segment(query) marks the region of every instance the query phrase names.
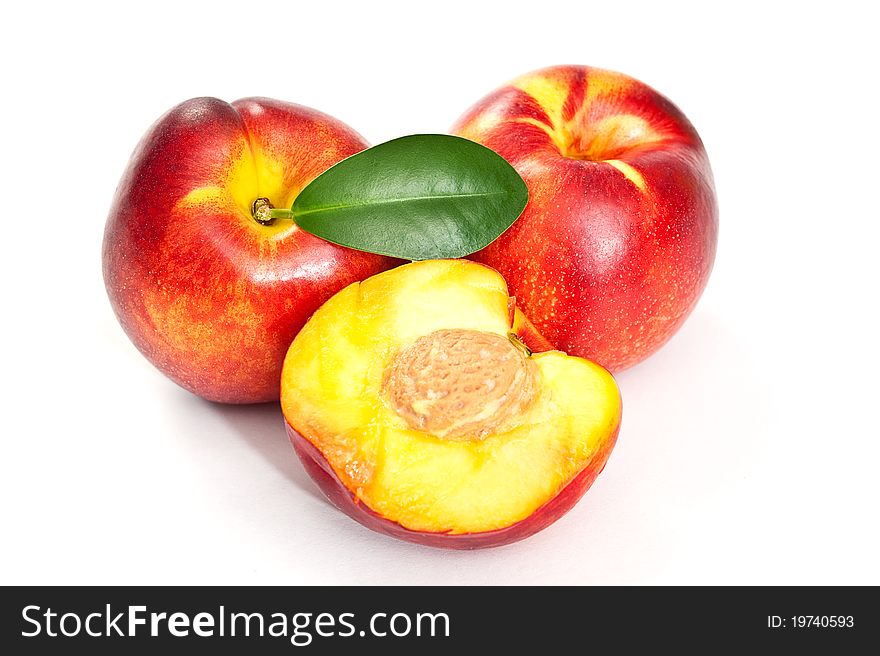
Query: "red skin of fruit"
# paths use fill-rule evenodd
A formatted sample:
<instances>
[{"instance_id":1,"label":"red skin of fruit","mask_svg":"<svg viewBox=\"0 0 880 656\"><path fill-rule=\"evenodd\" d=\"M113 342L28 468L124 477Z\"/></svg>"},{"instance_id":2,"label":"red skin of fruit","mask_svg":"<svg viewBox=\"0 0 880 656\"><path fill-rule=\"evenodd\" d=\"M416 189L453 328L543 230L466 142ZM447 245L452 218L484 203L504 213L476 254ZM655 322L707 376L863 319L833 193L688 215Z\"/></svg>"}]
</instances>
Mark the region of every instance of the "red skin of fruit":
<instances>
[{"instance_id":1,"label":"red skin of fruit","mask_svg":"<svg viewBox=\"0 0 880 656\"><path fill-rule=\"evenodd\" d=\"M427 546L463 550L469 550L501 546L524 539L544 529L568 512L580 499L603 469L616 441L619 429L619 423L613 434L602 440L601 446L588 465L554 497L525 519L502 529L476 533L452 534L413 531L379 515L358 500L339 479L321 452L310 442L285 421L288 437L308 473L333 505L353 519L368 528L389 536Z\"/></svg>"},{"instance_id":2,"label":"red skin of fruit","mask_svg":"<svg viewBox=\"0 0 880 656\"><path fill-rule=\"evenodd\" d=\"M276 198L269 199L280 208L311 180L338 161L369 146L362 137L340 121L307 107L263 98L243 99L230 104L214 98L196 98L178 105L157 121L138 145L119 184L107 222L103 248L103 272L109 298L120 323L134 344L156 367L181 386L208 400L229 403L278 401L281 367L289 344L311 314L337 290L398 264L395 260L334 245L295 228L282 235L253 221L248 214L251 202L261 195L257 186L230 180L250 151L267 156L251 170L261 170ZM214 187L218 197L184 202L193 191ZM237 204L223 194L233 188ZM270 160L277 168L268 171L265 162Z\"/></svg>"},{"instance_id":3,"label":"red skin of fruit","mask_svg":"<svg viewBox=\"0 0 880 656\"><path fill-rule=\"evenodd\" d=\"M704 289L714 261L718 230L717 205L709 162L698 134L682 112L666 98L642 83L620 74L579 66L560 66L525 75L485 97L460 118L452 132L487 145L507 159L521 174L529 187L530 200L522 215L504 235L471 258L498 269L535 327L559 350L596 361L614 372L638 363L662 346L684 322Z\"/></svg>"}]
</instances>

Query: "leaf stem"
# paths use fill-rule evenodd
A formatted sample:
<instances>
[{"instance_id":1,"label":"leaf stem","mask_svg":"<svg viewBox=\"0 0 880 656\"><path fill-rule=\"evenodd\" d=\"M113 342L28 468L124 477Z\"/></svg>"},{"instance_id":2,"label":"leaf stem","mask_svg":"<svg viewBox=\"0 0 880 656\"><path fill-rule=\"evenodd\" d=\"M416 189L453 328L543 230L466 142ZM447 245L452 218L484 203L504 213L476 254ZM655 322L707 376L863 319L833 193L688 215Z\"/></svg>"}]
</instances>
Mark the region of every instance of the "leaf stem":
<instances>
[{"instance_id":1,"label":"leaf stem","mask_svg":"<svg viewBox=\"0 0 880 656\"><path fill-rule=\"evenodd\" d=\"M283 208L270 208L270 215L272 219L293 219L293 214L292 210Z\"/></svg>"}]
</instances>

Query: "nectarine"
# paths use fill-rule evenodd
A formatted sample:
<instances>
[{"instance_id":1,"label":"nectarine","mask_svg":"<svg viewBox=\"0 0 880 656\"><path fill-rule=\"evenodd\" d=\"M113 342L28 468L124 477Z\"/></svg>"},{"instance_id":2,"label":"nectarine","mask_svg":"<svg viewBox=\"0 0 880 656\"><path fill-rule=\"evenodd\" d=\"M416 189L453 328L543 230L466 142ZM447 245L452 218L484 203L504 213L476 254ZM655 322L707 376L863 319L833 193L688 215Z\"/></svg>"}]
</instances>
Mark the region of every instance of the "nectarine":
<instances>
[{"instance_id":1,"label":"nectarine","mask_svg":"<svg viewBox=\"0 0 880 656\"><path fill-rule=\"evenodd\" d=\"M589 358L616 372L645 359L669 339L693 309L708 280L716 252L717 210L713 179L705 149L694 127L672 102L643 83L622 74L580 66L558 66L521 76L482 99L459 119L452 132L492 148L508 160L525 179L531 195L527 207L512 228L472 258L498 269L528 316L554 346L570 354Z\"/></svg>"},{"instance_id":2,"label":"nectarine","mask_svg":"<svg viewBox=\"0 0 880 656\"><path fill-rule=\"evenodd\" d=\"M103 249L103 274L112 306L127 335L151 362L179 385L209 400L236 404L278 400L281 367L288 345L310 315L337 290L398 263L393 259L337 246L298 229L291 220L273 220L271 208L287 208L307 183L338 161L368 146L355 131L332 117L306 107L263 98L242 99L231 104L212 98L197 98L180 104L158 120L138 145L118 187L106 225Z\"/></svg>"},{"instance_id":3,"label":"nectarine","mask_svg":"<svg viewBox=\"0 0 880 656\"><path fill-rule=\"evenodd\" d=\"M291 441L307 470L334 504L365 526L389 535L429 545L465 549L494 546L525 538L553 522L575 504L603 468L617 437L621 413L620 397L612 375L595 363L552 350L511 301L504 279L491 268L465 260L430 260L401 266L345 288L320 307L290 345L282 373L282 407Z\"/></svg>"}]
</instances>

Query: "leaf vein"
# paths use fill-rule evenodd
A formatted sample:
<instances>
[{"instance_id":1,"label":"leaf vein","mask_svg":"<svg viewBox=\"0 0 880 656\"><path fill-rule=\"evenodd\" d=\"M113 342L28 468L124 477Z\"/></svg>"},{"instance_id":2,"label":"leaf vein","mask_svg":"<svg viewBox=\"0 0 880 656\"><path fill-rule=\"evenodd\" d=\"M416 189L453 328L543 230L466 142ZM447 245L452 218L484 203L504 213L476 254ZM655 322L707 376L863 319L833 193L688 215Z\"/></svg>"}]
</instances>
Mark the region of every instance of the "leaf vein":
<instances>
[{"instance_id":1,"label":"leaf vein","mask_svg":"<svg viewBox=\"0 0 880 656\"><path fill-rule=\"evenodd\" d=\"M381 206L423 200L440 200L462 198L468 198L483 197L503 195L510 195L509 191L493 191L491 192L486 192L459 194L443 194L423 196L410 196L398 198L391 198L368 202L330 205L306 209L297 211L295 201L292 210L295 218L317 213L351 208Z\"/></svg>"}]
</instances>

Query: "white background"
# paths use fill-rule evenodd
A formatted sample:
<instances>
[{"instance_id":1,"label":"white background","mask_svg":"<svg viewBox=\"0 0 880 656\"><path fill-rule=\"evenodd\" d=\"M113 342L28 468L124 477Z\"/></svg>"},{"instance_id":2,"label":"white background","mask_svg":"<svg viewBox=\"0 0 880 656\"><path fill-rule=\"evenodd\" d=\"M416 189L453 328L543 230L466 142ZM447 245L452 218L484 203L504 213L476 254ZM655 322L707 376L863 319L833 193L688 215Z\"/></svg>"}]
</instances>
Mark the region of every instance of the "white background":
<instances>
[{"instance_id":1,"label":"white background","mask_svg":"<svg viewBox=\"0 0 880 656\"><path fill-rule=\"evenodd\" d=\"M878 373L878 144L876 35L864 3L736 3L607 2L455 3L260 3L30 4L5 8L2 23L2 278L0 359L3 375L0 583L618 584L880 584ZM689 322L657 356L619 376L625 407L620 440L604 473L572 512L528 541L478 553L438 551L375 535L336 511L320 496L288 446L276 407L222 407L201 401L164 379L128 342L108 305L101 276L100 253L103 225L117 181L140 134L164 111L188 97L265 95L310 105L346 121L375 143L412 132L443 132L475 100L520 72L559 63L581 63L623 71L656 87L681 107L700 131L713 163L721 211L720 247L712 281Z\"/></svg>"}]
</instances>

